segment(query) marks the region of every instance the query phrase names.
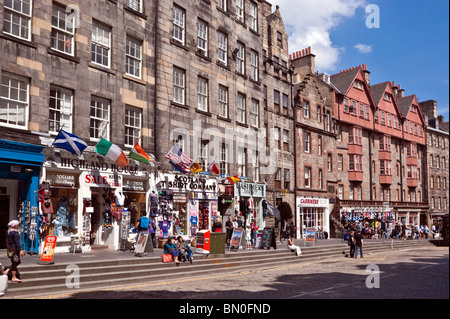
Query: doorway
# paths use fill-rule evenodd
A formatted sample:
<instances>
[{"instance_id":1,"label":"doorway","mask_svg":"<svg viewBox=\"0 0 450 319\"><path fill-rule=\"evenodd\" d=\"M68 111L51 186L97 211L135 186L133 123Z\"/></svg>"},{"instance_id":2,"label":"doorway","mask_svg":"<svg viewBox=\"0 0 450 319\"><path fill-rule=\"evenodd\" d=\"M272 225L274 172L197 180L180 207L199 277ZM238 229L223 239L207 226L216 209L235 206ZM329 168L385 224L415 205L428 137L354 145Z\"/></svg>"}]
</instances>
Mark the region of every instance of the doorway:
<instances>
[{"instance_id":1,"label":"doorway","mask_svg":"<svg viewBox=\"0 0 450 319\"><path fill-rule=\"evenodd\" d=\"M10 196L8 195L0 195L0 249L5 249L6 247L6 240L8 228L9 219L10 211Z\"/></svg>"}]
</instances>

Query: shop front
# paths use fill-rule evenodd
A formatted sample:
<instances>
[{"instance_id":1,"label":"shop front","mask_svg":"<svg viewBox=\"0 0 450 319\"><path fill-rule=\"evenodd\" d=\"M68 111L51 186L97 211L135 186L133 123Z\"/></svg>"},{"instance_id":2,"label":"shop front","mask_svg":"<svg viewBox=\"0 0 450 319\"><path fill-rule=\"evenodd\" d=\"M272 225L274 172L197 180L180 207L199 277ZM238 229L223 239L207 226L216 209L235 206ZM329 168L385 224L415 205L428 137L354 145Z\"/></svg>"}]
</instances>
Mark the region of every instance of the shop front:
<instances>
[{"instance_id":1,"label":"shop front","mask_svg":"<svg viewBox=\"0 0 450 319\"><path fill-rule=\"evenodd\" d=\"M239 216L243 216L247 215L247 222L249 225L252 220L256 220L256 224L259 229L264 229L266 225L263 212L263 201L266 197L266 184L252 183L242 181L234 184L234 204L235 208L234 213L238 212ZM237 217L236 215L231 217Z\"/></svg>"},{"instance_id":2,"label":"shop front","mask_svg":"<svg viewBox=\"0 0 450 319\"><path fill-rule=\"evenodd\" d=\"M56 155L49 149L44 166L41 188L49 188L44 192L50 199L52 208L41 207L46 218L41 236L48 235L53 235L58 237L55 253L67 252L73 237L80 238L82 251L89 251L93 248L100 246L115 250L119 250L121 239L121 228L133 229L135 223L142 213L146 211L149 186L152 179L147 167L132 164L124 169L105 159L97 157L94 153L85 152L82 158L77 158L64 151L60 152ZM131 218L123 219L122 217L125 207L128 211ZM122 225L125 219L129 225Z\"/></svg>"},{"instance_id":3,"label":"shop front","mask_svg":"<svg viewBox=\"0 0 450 319\"><path fill-rule=\"evenodd\" d=\"M172 236L183 235L196 237L198 231L205 230L210 230L218 214L218 185L216 179L204 176L198 177L173 174L159 174L156 186L158 193L158 224L160 231L159 238L165 238Z\"/></svg>"},{"instance_id":4,"label":"shop front","mask_svg":"<svg viewBox=\"0 0 450 319\"><path fill-rule=\"evenodd\" d=\"M10 220L16 219L21 223L19 227L23 249L29 253L38 253L39 249L39 229L38 192L40 172L44 161L43 147L35 145L21 143L4 140L0 140L0 249L6 248L5 245L7 230L7 226Z\"/></svg>"},{"instance_id":5,"label":"shop front","mask_svg":"<svg viewBox=\"0 0 450 319\"><path fill-rule=\"evenodd\" d=\"M314 229L315 231L330 232L329 219L330 215L329 198L301 197L297 197L296 210L297 238L305 238L308 229Z\"/></svg>"}]
</instances>

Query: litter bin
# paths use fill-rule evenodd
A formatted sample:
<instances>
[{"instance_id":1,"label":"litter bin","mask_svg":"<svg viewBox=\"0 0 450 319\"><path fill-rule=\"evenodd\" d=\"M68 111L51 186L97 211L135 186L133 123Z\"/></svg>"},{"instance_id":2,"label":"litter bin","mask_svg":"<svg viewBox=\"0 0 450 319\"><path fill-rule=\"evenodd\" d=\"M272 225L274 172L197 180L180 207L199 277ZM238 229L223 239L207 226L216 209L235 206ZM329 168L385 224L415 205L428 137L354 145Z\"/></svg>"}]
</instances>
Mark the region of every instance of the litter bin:
<instances>
[{"instance_id":1,"label":"litter bin","mask_svg":"<svg viewBox=\"0 0 450 319\"><path fill-rule=\"evenodd\" d=\"M213 254L225 254L226 234L227 233L211 233L210 236L210 253Z\"/></svg>"}]
</instances>

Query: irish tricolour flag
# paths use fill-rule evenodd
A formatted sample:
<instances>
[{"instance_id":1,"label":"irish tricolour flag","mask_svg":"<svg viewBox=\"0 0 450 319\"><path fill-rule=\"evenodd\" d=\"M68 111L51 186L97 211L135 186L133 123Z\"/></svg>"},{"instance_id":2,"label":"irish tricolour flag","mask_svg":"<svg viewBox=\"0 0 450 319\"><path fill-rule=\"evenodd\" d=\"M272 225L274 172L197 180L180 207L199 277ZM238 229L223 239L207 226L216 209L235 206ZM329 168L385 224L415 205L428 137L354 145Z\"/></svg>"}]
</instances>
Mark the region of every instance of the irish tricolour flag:
<instances>
[{"instance_id":1,"label":"irish tricolour flag","mask_svg":"<svg viewBox=\"0 0 450 319\"><path fill-rule=\"evenodd\" d=\"M129 161L127 157L123 151L116 145L102 138L98 144L97 145L95 151L101 155L113 161L123 169L124 168L128 165Z\"/></svg>"},{"instance_id":2,"label":"irish tricolour flag","mask_svg":"<svg viewBox=\"0 0 450 319\"><path fill-rule=\"evenodd\" d=\"M137 161L147 164L148 164L153 161L152 160L150 157L143 149L139 144L139 140L138 140L129 154L129 158L131 158Z\"/></svg>"}]
</instances>

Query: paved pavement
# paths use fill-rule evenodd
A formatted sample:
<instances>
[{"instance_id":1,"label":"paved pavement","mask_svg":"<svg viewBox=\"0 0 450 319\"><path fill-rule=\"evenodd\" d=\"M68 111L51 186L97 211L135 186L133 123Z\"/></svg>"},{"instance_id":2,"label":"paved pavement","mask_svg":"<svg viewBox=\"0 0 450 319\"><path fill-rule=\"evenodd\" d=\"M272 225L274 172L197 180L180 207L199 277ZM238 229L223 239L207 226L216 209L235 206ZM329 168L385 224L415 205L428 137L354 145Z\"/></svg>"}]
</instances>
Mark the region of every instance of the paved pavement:
<instances>
[{"instance_id":1,"label":"paved pavement","mask_svg":"<svg viewBox=\"0 0 450 319\"><path fill-rule=\"evenodd\" d=\"M142 283L136 282L122 287L45 297L70 300L79 299L150 299L157 300L156 304L167 305L163 300L171 300L172 311L176 311L187 301L196 301L208 304L207 300L214 305L227 301L233 303L244 303L266 301L273 306L272 310L281 305L292 305L290 301L300 299L343 299L362 300L391 299L449 299L449 247L438 247L430 246L425 248L407 249L368 254L362 259L339 258L247 270L196 277L188 277L181 279L156 281L152 283Z\"/></svg>"}]
</instances>

